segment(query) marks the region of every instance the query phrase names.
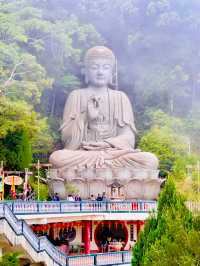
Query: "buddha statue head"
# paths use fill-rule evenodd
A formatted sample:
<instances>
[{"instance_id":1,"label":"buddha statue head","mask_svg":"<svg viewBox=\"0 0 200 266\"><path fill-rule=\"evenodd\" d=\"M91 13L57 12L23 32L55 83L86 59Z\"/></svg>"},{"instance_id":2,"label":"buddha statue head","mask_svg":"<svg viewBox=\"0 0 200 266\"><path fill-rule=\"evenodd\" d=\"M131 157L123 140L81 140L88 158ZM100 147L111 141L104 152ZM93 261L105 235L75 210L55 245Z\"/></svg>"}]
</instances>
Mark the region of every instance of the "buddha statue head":
<instances>
[{"instance_id":1,"label":"buddha statue head","mask_svg":"<svg viewBox=\"0 0 200 266\"><path fill-rule=\"evenodd\" d=\"M97 87L104 87L112 83L113 76L115 67L115 57L113 53L109 48L102 46L98 46L90 48L87 52L84 59L85 73L85 79L86 83L92 86Z\"/></svg>"}]
</instances>

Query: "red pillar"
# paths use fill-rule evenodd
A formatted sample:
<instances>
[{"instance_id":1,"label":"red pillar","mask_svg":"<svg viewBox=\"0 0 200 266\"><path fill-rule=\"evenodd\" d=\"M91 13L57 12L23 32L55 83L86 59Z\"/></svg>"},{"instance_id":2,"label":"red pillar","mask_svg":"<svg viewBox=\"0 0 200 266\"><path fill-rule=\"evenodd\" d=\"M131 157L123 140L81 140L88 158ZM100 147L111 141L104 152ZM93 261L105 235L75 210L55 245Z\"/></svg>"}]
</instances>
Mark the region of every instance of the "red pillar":
<instances>
[{"instance_id":1,"label":"red pillar","mask_svg":"<svg viewBox=\"0 0 200 266\"><path fill-rule=\"evenodd\" d=\"M137 221L137 235L139 235L140 231L143 230L144 222L145 221Z\"/></svg>"},{"instance_id":2,"label":"red pillar","mask_svg":"<svg viewBox=\"0 0 200 266\"><path fill-rule=\"evenodd\" d=\"M138 220L137 223L137 240L139 235L140 229L140 224Z\"/></svg>"},{"instance_id":3,"label":"red pillar","mask_svg":"<svg viewBox=\"0 0 200 266\"><path fill-rule=\"evenodd\" d=\"M84 244L85 254L90 254L90 221L85 221L84 223L85 227L84 225L85 228L84 233Z\"/></svg>"}]
</instances>

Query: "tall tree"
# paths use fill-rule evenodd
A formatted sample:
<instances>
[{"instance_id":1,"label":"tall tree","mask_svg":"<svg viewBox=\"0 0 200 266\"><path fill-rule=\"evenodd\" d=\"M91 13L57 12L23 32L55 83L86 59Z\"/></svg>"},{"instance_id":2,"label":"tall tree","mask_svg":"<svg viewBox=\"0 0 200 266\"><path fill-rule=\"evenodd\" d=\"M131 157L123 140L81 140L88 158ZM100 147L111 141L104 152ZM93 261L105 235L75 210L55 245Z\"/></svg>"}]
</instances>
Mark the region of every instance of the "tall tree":
<instances>
[{"instance_id":1,"label":"tall tree","mask_svg":"<svg viewBox=\"0 0 200 266\"><path fill-rule=\"evenodd\" d=\"M139 240L134 247L133 252L132 265L136 266L161 265L167 266L168 265L198 265L200 258L199 252L200 232L196 225L195 219L192 218L192 215L186 207L184 202L184 198L176 192L175 184L170 177L167 182L160 196L158 203L158 211L146 224L144 230L140 235ZM194 245L194 240L197 241Z\"/></svg>"}]
</instances>

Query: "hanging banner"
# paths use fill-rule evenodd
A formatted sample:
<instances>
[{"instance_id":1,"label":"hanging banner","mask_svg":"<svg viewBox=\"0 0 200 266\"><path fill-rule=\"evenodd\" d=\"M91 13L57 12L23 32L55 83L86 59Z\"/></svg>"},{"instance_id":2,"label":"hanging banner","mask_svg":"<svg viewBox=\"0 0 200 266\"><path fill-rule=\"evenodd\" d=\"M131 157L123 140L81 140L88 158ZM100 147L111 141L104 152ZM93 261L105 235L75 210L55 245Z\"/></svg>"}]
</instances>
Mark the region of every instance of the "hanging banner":
<instances>
[{"instance_id":1,"label":"hanging banner","mask_svg":"<svg viewBox=\"0 0 200 266\"><path fill-rule=\"evenodd\" d=\"M3 177L4 176L0 175L0 193L3 193Z\"/></svg>"},{"instance_id":2,"label":"hanging banner","mask_svg":"<svg viewBox=\"0 0 200 266\"><path fill-rule=\"evenodd\" d=\"M0 200L4 200L4 175L3 168L3 164L1 161L0 175Z\"/></svg>"}]
</instances>

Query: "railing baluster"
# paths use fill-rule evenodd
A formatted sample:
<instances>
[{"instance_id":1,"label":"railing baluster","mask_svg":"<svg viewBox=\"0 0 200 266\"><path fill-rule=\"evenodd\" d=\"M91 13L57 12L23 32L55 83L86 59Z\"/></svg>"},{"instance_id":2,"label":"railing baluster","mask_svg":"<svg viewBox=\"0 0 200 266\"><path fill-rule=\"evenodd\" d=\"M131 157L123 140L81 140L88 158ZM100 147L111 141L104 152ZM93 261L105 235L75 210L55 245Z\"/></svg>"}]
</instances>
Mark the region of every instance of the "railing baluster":
<instances>
[{"instance_id":1,"label":"railing baluster","mask_svg":"<svg viewBox=\"0 0 200 266\"><path fill-rule=\"evenodd\" d=\"M122 257L122 263L124 263L124 252L121 253Z\"/></svg>"},{"instance_id":2,"label":"railing baluster","mask_svg":"<svg viewBox=\"0 0 200 266\"><path fill-rule=\"evenodd\" d=\"M17 202L11 201L7 203L15 214L16 214L43 213L68 213L91 212L130 212L142 212L147 213L151 211L156 211L157 205L157 201L136 200L119 202L106 200L107 201L87 201L75 202L77 201L71 202L66 201L56 202L31 202L15 201Z\"/></svg>"}]
</instances>

